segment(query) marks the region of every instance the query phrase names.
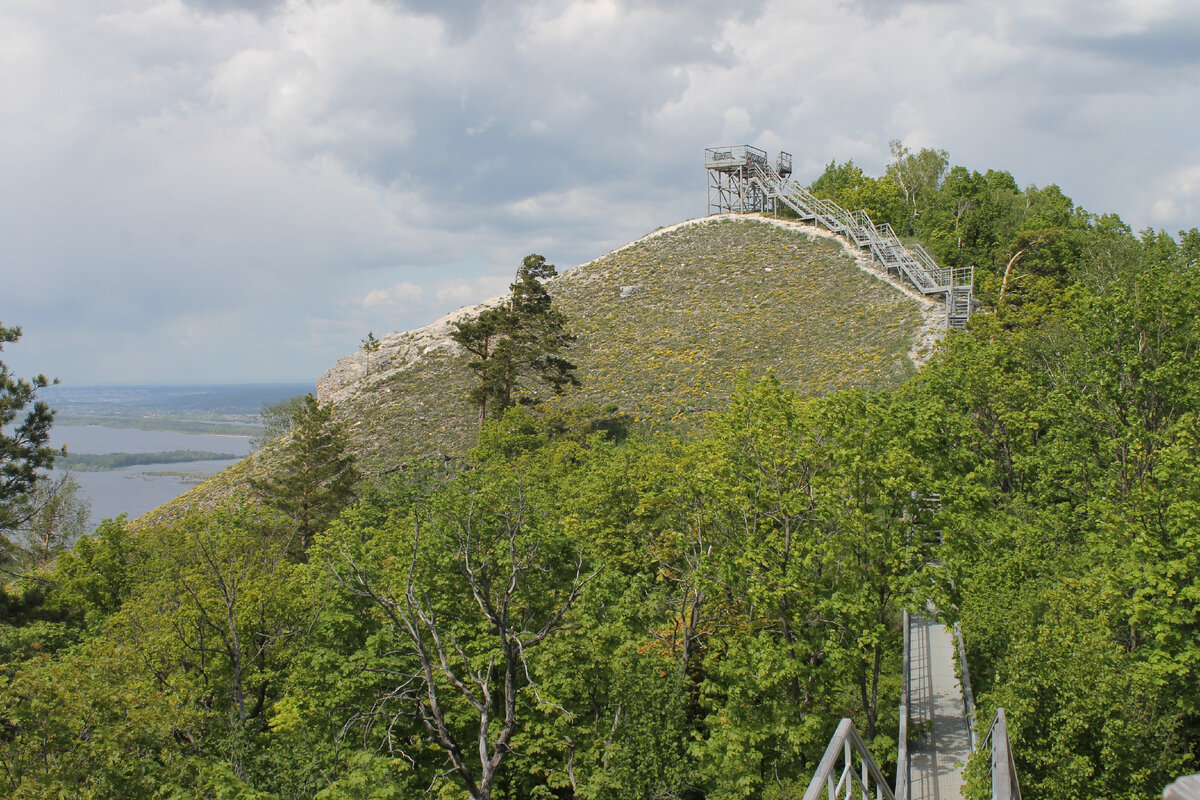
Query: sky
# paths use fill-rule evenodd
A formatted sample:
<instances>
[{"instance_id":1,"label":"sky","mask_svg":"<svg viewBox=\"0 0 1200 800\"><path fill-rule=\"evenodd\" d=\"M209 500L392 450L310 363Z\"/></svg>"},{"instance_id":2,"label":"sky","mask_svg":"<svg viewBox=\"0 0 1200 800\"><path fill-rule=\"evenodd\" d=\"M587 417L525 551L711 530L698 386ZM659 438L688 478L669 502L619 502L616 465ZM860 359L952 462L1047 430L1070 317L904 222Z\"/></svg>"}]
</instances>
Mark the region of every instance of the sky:
<instances>
[{"instance_id":1,"label":"sky","mask_svg":"<svg viewBox=\"0 0 1200 800\"><path fill-rule=\"evenodd\" d=\"M0 322L25 330L0 356L17 375L47 374L69 384L312 381L367 337L424 325L451 310L504 292L523 256L537 251L563 270L666 225L706 214L704 147L745 143L793 153L796 179L810 183L830 161L852 160L869 174L883 174L891 141L948 150L953 165L1010 171L1020 185L1056 183L1089 212L1118 214L1135 228L1185 229L1200 225L1200 6L1195 0L639 0L337 0L0 0Z\"/></svg>"}]
</instances>

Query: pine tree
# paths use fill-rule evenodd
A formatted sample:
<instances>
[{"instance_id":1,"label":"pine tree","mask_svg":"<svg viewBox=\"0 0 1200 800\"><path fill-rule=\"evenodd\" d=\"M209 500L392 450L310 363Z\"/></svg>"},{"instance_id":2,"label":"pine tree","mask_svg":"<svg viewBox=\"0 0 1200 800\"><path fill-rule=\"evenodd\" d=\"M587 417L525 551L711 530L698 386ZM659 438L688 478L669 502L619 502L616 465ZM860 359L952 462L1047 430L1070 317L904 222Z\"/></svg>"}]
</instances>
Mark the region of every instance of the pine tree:
<instances>
[{"instance_id":1,"label":"pine tree","mask_svg":"<svg viewBox=\"0 0 1200 800\"><path fill-rule=\"evenodd\" d=\"M29 381L12 376L4 363L0 361L0 531L8 530L27 519L31 510L27 502L34 488L45 476L39 471L53 466L56 451L48 445L54 413L44 401L35 401L35 391L52 383L43 374ZM19 326L7 328L0 324L0 352L5 344L16 342L22 333ZM32 407L18 424L16 419L32 402Z\"/></svg>"},{"instance_id":2,"label":"pine tree","mask_svg":"<svg viewBox=\"0 0 1200 800\"><path fill-rule=\"evenodd\" d=\"M478 406L480 427L490 412L495 415L516 404L529 404L535 401L529 382L545 384L557 395L570 386L578 385L574 364L561 355L577 338L566 331L566 315L553 307L552 299L543 284L544 280L557 274L554 265L546 263L543 255L531 254L524 259L511 286L511 296L507 304L488 309L472 319L457 322L450 337L474 357L470 366L480 379L470 392L470 398Z\"/></svg>"},{"instance_id":3,"label":"pine tree","mask_svg":"<svg viewBox=\"0 0 1200 800\"><path fill-rule=\"evenodd\" d=\"M370 376L372 355L380 349L381 343L374 335L373 332L369 332L367 337L362 340L362 348L366 355L366 375Z\"/></svg>"},{"instance_id":4,"label":"pine tree","mask_svg":"<svg viewBox=\"0 0 1200 800\"><path fill-rule=\"evenodd\" d=\"M80 496L80 486L72 474L68 473L55 481L40 481L29 495L29 517L16 528L15 537L25 550L24 559L30 567L40 567L48 562L87 533L91 507L87 500Z\"/></svg>"},{"instance_id":5,"label":"pine tree","mask_svg":"<svg viewBox=\"0 0 1200 800\"><path fill-rule=\"evenodd\" d=\"M340 424L332 419L332 405L321 406L310 392L296 411L290 436L279 445L282 461L264 477L251 479L250 485L267 506L294 520L300 558L306 552L314 536L323 530L335 516L353 500L359 476L353 457L348 451L346 436Z\"/></svg>"}]
</instances>

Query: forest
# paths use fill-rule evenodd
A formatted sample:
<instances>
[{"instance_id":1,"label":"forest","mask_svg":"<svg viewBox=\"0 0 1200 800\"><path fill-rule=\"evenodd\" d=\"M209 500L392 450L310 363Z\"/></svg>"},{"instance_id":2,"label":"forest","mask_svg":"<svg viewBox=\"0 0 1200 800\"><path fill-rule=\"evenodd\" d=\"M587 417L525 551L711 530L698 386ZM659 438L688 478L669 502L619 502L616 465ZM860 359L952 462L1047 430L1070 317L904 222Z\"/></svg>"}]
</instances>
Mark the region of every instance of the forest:
<instances>
[{"instance_id":1,"label":"forest","mask_svg":"<svg viewBox=\"0 0 1200 800\"><path fill-rule=\"evenodd\" d=\"M274 468L228 506L149 528L120 518L35 565L10 545L0 617L0 789L11 798L595 798L800 798L840 718L850 716L887 768L894 769L900 693L901 615L932 601L963 628L981 721L1004 706L1023 792L1030 798L1152 798L1178 776L1200 770L1200 329L1200 230L1135 232L1116 215L1087 213L1055 186L1020 188L1010 173L951 167L945 151L897 149L885 176L869 177L851 162L831 164L810 188L924 243L944 265L974 265L980 306L967 331L947 335L934 358L894 391L846 390L808 398L769 374L741 374L731 402L693 433L647 435L618 409L491 403L471 452L408 460L378 474L359 474L345 445L344 421L313 401L291 404L292 428L276 439ZM969 791L990 797L979 769Z\"/></svg>"}]
</instances>

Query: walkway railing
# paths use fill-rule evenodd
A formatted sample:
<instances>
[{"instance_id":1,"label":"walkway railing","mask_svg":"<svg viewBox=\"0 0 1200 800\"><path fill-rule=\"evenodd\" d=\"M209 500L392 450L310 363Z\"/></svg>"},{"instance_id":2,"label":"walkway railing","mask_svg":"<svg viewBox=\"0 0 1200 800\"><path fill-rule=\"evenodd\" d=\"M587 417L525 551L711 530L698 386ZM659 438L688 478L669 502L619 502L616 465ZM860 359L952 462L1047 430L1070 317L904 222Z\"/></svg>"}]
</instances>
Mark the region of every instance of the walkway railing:
<instances>
[{"instance_id":1,"label":"walkway railing","mask_svg":"<svg viewBox=\"0 0 1200 800\"><path fill-rule=\"evenodd\" d=\"M906 610L903 615L903 641L902 692L899 713L898 757L895 788L890 788L867 746L848 718L842 719L804 795L804 800L865 800L873 794L877 800L912 800L912 778L908 740L908 722L912 699L911 688L913 648L911 614ZM1009 744L1006 715L1003 708L998 709L986 735L977 745L975 733L975 710L961 629L955 624L954 636L961 666L965 711L969 723L971 752L990 747L993 800L1021 800L1015 762Z\"/></svg>"},{"instance_id":2,"label":"walkway railing","mask_svg":"<svg viewBox=\"0 0 1200 800\"><path fill-rule=\"evenodd\" d=\"M873 795L878 800L897 800L865 743L849 718L842 718L804 795L804 800L851 800L855 798L868 798Z\"/></svg>"},{"instance_id":3,"label":"walkway railing","mask_svg":"<svg viewBox=\"0 0 1200 800\"><path fill-rule=\"evenodd\" d=\"M906 609L903 614L903 651L902 674L902 690L899 718L897 773L895 791L896 800L909 800L911 794L910 771L910 763L908 747L908 730L909 710L911 702L910 677L910 653L911 649L910 612Z\"/></svg>"},{"instance_id":4,"label":"walkway railing","mask_svg":"<svg viewBox=\"0 0 1200 800\"><path fill-rule=\"evenodd\" d=\"M961 624L956 622L954 626L954 632L959 660L965 710L970 737L970 746L972 753L978 748L976 729L976 712L965 647L965 643L961 631Z\"/></svg>"},{"instance_id":5,"label":"walkway railing","mask_svg":"<svg viewBox=\"0 0 1200 800\"><path fill-rule=\"evenodd\" d=\"M984 747L990 742L991 754L992 800L1021 800L1021 795L1015 765L1009 743L1006 718L1004 708L998 708L989 729L980 746Z\"/></svg>"}]
</instances>

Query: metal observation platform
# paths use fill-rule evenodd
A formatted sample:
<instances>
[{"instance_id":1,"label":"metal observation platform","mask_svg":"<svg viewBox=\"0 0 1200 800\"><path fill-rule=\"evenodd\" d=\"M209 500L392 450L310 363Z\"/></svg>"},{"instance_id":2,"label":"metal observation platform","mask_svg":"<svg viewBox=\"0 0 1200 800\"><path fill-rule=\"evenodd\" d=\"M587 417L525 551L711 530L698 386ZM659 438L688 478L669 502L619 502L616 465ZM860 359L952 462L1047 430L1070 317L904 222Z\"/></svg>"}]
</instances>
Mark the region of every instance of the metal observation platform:
<instances>
[{"instance_id":1,"label":"metal observation platform","mask_svg":"<svg viewBox=\"0 0 1200 800\"><path fill-rule=\"evenodd\" d=\"M833 201L816 197L804 187L791 179L792 156L781 151L773 164L769 161L767 152L751 145L735 145L705 149L705 165L708 177L708 213L776 213L783 205L795 212L800 220L820 225L867 251L882 268L899 276L924 295L944 296L946 327L953 329L964 329L973 306L973 267L949 268L939 266L931 255L918 243L904 244L888 223L876 225L864 210L848 211Z\"/></svg>"}]
</instances>

